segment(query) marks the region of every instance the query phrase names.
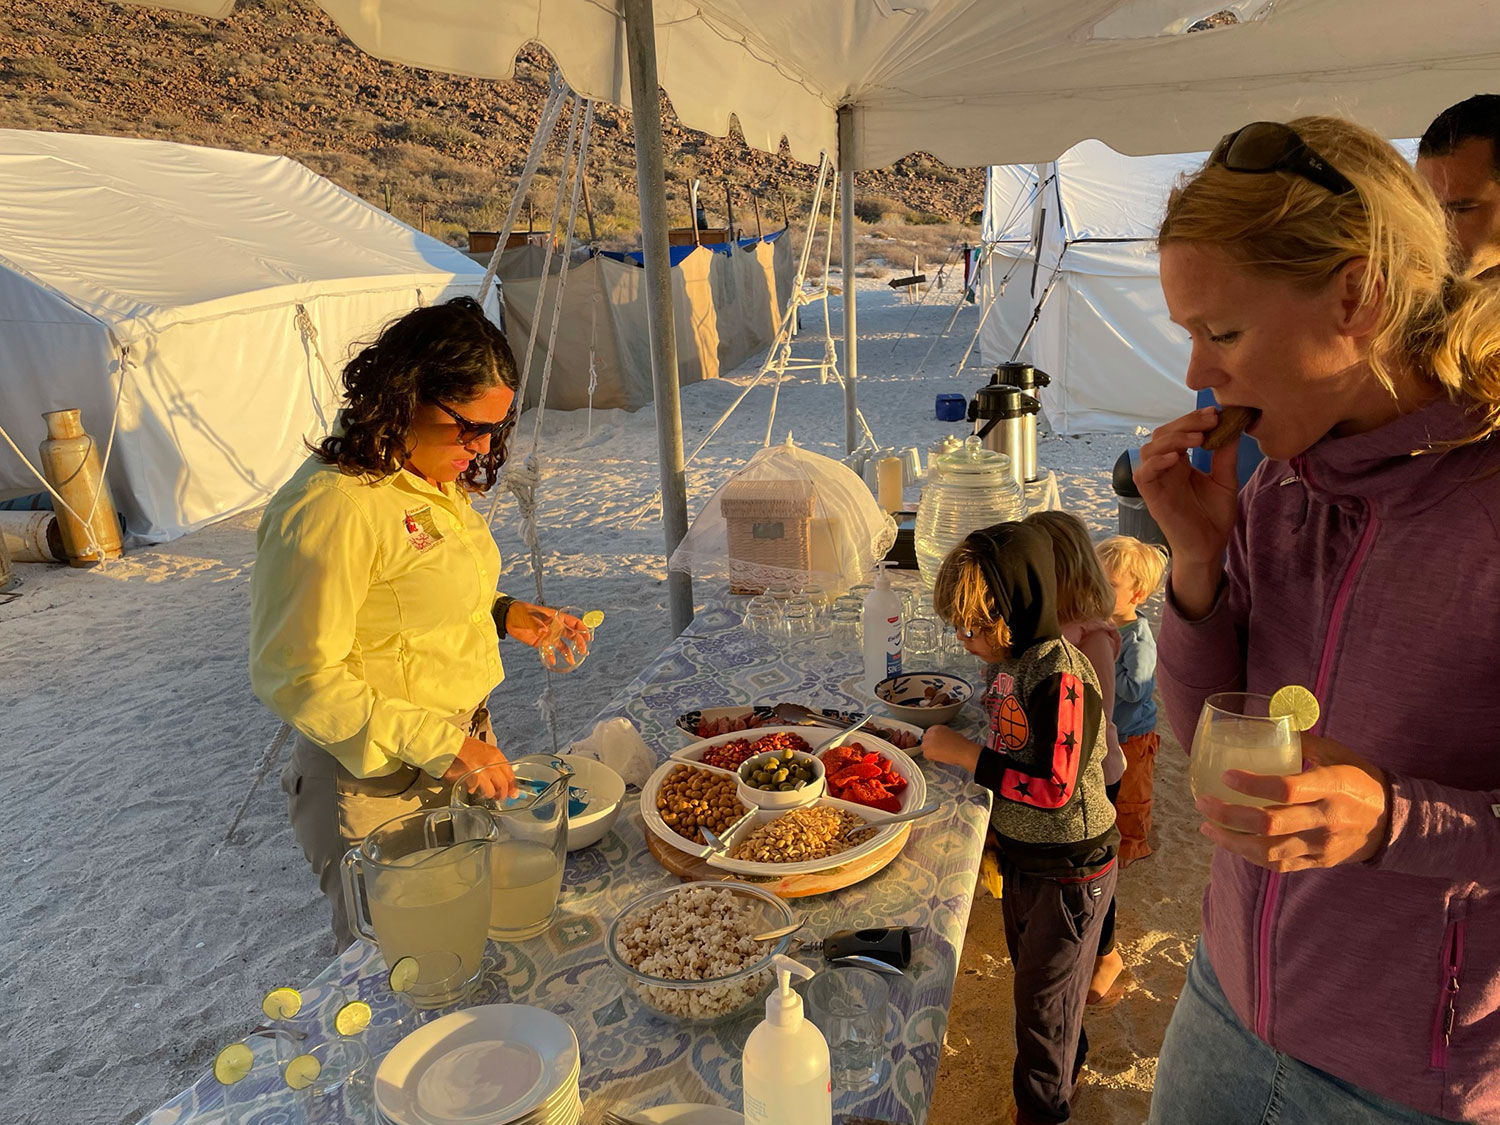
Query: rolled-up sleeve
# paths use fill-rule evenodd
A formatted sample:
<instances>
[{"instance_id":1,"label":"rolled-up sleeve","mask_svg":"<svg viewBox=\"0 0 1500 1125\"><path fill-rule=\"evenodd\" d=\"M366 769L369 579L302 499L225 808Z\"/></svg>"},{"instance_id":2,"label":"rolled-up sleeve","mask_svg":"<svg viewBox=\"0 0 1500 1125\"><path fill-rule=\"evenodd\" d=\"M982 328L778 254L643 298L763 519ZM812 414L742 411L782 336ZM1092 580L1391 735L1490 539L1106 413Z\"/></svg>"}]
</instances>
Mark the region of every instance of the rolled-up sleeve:
<instances>
[{"instance_id":1,"label":"rolled-up sleeve","mask_svg":"<svg viewBox=\"0 0 1500 1125\"><path fill-rule=\"evenodd\" d=\"M448 769L463 744L463 733L444 717L407 700L381 694L360 676L362 662L356 631L356 617L380 563L378 542L364 512L337 488L315 487L283 504L273 503L262 520L251 584L250 669L253 691L272 711L312 741L330 751L358 777L388 774L403 761L438 777Z\"/></svg>"}]
</instances>

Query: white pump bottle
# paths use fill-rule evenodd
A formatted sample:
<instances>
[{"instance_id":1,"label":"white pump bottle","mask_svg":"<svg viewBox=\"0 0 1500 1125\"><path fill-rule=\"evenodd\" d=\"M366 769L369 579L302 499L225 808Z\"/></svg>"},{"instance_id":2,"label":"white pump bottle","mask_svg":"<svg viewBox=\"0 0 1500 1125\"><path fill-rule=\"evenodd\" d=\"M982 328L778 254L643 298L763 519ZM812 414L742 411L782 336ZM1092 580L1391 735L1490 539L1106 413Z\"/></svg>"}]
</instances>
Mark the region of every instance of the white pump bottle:
<instances>
[{"instance_id":1,"label":"white pump bottle","mask_svg":"<svg viewBox=\"0 0 1500 1125\"><path fill-rule=\"evenodd\" d=\"M875 685L884 679L901 673L904 631L901 600L892 587L886 568L892 564L883 561L877 564L874 588L866 597L863 615L863 650L865 673L864 689L873 695Z\"/></svg>"},{"instance_id":2,"label":"white pump bottle","mask_svg":"<svg viewBox=\"0 0 1500 1125\"><path fill-rule=\"evenodd\" d=\"M832 1105L829 1048L820 1030L804 1017L803 998L791 988L791 974L811 979L815 971L783 955L774 957L779 987L766 999L766 1018L750 1034L741 1059L745 1125L832 1125Z\"/></svg>"}]
</instances>

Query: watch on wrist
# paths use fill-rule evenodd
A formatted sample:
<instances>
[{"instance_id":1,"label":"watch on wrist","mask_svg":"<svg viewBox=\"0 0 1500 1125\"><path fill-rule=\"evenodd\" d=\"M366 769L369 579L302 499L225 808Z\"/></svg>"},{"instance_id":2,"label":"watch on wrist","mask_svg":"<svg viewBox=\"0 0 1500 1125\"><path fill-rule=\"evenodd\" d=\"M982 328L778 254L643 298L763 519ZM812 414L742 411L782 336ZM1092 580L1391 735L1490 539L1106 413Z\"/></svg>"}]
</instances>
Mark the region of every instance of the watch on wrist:
<instances>
[{"instance_id":1,"label":"watch on wrist","mask_svg":"<svg viewBox=\"0 0 1500 1125\"><path fill-rule=\"evenodd\" d=\"M507 635L507 629L506 620L510 606L518 599L500 593L496 598L492 608L492 613L500 639L505 639Z\"/></svg>"}]
</instances>

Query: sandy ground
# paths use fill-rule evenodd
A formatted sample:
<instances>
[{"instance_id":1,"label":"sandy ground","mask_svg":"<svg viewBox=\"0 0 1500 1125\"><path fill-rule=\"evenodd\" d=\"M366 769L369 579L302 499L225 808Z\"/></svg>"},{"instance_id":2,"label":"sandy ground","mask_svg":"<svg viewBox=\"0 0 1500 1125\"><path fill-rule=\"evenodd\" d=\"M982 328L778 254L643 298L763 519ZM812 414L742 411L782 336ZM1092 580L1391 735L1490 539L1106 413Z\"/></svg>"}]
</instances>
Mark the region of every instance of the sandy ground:
<instances>
[{"instance_id":1,"label":"sandy ground","mask_svg":"<svg viewBox=\"0 0 1500 1125\"><path fill-rule=\"evenodd\" d=\"M10 1045L0 1055L6 1122L132 1122L202 1073L218 1047L244 1033L269 987L310 979L333 954L325 908L287 825L284 800L265 755L279 724L252 696L246 676L248 585L258 513L248 513L94 571L22 564L22 596L0 605L0 762L10 814L0 821L0 986ZM669 641L659 519L632 521L656 488L654 415L647 410L548 415L541 517L548 600L599 608L607 615L588 667L557 684L565 736L578 730ZM1164 744L1159 782L1158 851L1121 880L1120 946L1139 985L1114 1012L1091 1019L1093 1050L1076 1121L1139 1122L1144 1116L1157 1048L1194 938L1207 857L1187 797L1180 754ZM980 369L952 373L979 317L971 306L919 375L917 367L952 308L934 301L915 311L874 280L861 305L861 405L884 444L925 446L962 427L933 420L933 395L946 389L970 392L986 378ZM997 903L981 896L973 914L932 1114L934 1125L989 1122L1008 1084L1011 1053L1009 982ZM1044 439L1039 458L1059 474L1066 504L1102 535L1113 531L1114 505L1107 472L1130 435ZM838 456L843 436L841 389L806 377L783 386L774 436ZM757 388L689 473L690 510L761 444L771 401L766 386ZM490 702L519 750L551 748L532 703L541 689L540 665L527 649L505 651L508 678ZM685 388L682 397L686 446L693 448L754 372ZM528 597L534 588L508 499L496 520L509 591ZM810 308L798 353L822 354L821 317Z\"/></svg>"}]
</instances>

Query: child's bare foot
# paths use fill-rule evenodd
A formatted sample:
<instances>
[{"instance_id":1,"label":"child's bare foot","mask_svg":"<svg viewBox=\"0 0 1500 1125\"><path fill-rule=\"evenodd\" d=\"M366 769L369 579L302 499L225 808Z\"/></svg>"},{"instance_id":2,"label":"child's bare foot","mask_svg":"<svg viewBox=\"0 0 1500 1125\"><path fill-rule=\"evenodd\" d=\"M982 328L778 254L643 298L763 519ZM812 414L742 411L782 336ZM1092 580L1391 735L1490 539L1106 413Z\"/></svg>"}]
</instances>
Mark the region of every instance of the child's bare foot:
<instances>
[{"instance_id":1,"label":"child's bare foot","mask_svg":"<svg viewBox=\"0 0 1500 1125\"><path fill-rule=\"evenodd\" d=\"M1124 967L1122 958L1116 950L1096 958L1092 977L1086 1001L1087 1005L1098 1005L1105 1001Z\"/></svg>"}]
</instances>

